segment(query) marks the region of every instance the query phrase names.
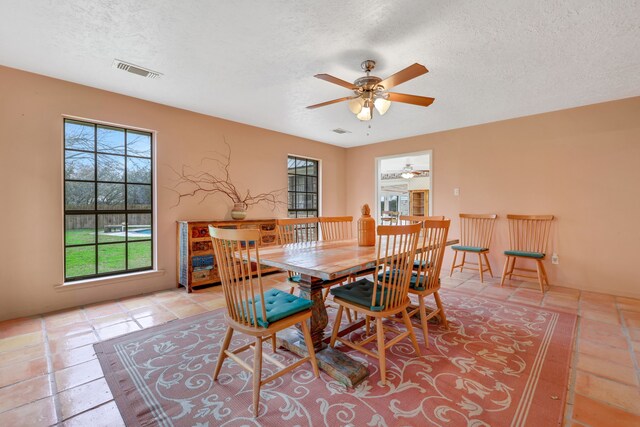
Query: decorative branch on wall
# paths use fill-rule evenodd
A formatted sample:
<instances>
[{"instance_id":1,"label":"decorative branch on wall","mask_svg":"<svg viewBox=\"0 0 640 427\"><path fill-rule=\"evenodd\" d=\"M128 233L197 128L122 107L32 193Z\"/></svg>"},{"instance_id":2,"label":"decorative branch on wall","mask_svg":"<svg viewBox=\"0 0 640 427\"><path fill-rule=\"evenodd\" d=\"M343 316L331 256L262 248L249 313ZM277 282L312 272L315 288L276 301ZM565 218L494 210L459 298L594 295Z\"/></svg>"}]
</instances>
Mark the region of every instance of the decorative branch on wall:
<instances>
[{"instance_id":1,"label":"decorative branch on wall","mask_svg":"<svg viewBox=\"0 0 640 427\"><path fill-rule=\"evenodd\" d=\"M280 189L254 195L248 188L245 193L240 191L232 182L230 174L231 154L231 147L224 139L227 147L227 154L215 152L215 157L205 157L201 160L199 169L184 164L179 171L171 167L177 178L176 183L172 189L178 196L177 206L183 198L194 197L200 197L200 204L209 197L218 194L222 194L232 201L234 205L232 212L233 219L244 219L244 214L239 214L254 205L265 204L274 210L279 206L288 204L281 198L287 189Z\"/></svg>"}]
</instances>

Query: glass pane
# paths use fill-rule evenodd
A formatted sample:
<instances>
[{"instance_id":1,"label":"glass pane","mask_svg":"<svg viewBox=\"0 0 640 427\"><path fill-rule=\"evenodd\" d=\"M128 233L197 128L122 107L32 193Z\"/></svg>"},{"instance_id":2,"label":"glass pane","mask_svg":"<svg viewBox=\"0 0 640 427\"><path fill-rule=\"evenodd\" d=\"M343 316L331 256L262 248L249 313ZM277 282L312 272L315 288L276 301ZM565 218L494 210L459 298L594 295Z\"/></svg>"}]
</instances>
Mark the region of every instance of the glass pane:
<instances>
[{"instance_id":1,"label":"glass pane","mask_svg":"<svg viewBox=\"0 0 640 427\"><path fill-rule=\"evenodd\" d=\"M65 245L73 245L95 243L95 215L65 215Z\"/></svg>"},{"instance_id":2,"label":"glass pane","mask_svg":"<svg viewBox=\"0 0 640 427\"><path fill-rule=\"evenodd\" d=\"M295 175L288 175L288 190L291 191L295 191Z\"/></svg>"},{"instance_id":3,"label":"glass pane","mask_svg":"<svg viewBox=\"0 0 640 427\"><path fill-rule=\"evenodd\" d=\"M66 277L69 278L96 274L95 263L95 246L89 246L75 247L65 248L66 255L65 259L66 263Z\"/></svg>"},{"instance_id":4,"label":"glass pane","mask_svg":"<svg viewBox=\"0 0 640 427\"><path fill-rule=\"evenodd\" d=\"M65 121L64 127L65 137L65 148L91 151L95 150L94 137L94 125L71 121Z\"/></svg>"},{"instance_id":5,"label":"glass pane","mask_svg":"<svg viewBox=\"0 0 640 427\"><path fill-rule=\"evenodd\" d=\"M288 158L287 164L288 172L289 173L295 173L295 159L291 158Z\"/></svg>"},{"instance_id":6,"label":"glass pane","mask_svg":"<svg viewBox=\"0 0 640 427\"><path fill-rule=\"evenodd\" d=\"M125 157L121 156L113 155L98 154L97 158L98 168L98 181L105 181L124 182L125 178L125 167L124 165Z\"/></svg>"},{"instance_id":7,"label":"glass pane","mask_svg":"<svg viewBox=\"0 0 640 427\"><path fill-rule=\"evenodd\" d=\"M305 175L306 173L306 160L302 159L296 159L296 173L299 174Z\"/></svg>"},{"instance_id":8,"label":"glass pane","mask_svg":"<svg viewBox=\"0 0 640 427\"><path fill-rule=\"evenodd\" d=\"M306 177L304 176L296 176L296 191L301 192L307 191L306 190Z\"/></svg>"},{"instance_id":9,"label":"glass pane","mask_svg":"<svg viewBox=\"0 0 640 427\"><path fill-rule=\"evenodd\" d=\"M306 208L311 209L317 209L317 195L313 194L307 194L306 197Z\"/></svg>"},{"instance_id":10,"label":"glass pane","mask_svg":"<svg viewBox=\"0 0 640 427\"><path fill-rule=\"evenodd\" d=\"M127 185L127 204L128 209L151 209L151 185Z\"/></svg>"},{"instance_id":11,"label":"glass pane","mask_svg":"<svg viewBox=\"0 0 640 427\"><path fill-rule=\"evenodd\" d=\"M132 131L127 131L127 155L146 157L151 158L151 135L147 133Z\"/></svg>"},{"instance_id":12,"label":"glass pane","mask_svg":"<svg viewBox=\"0 0 640 427\"><path fill-rule=\"evenodd\" d=\"M151 243L152 242L148 241L141 242L129 243L128 248L128 268L131 269L150 267L152 266L151 247Z\"/></svg>"},{"instance_id":13,"label":"glass pane","mask_svg":"<svg viewBox=\"0 0 640 427\"><path fill-rule=\"evenodd\" d=\"M152 237L151 214L128 214L128 227L127 231L129 240L144 239L151 239Z\"/></svg>"},{"instance_id":14,"label":"glass pane","mask_svg":"<svg viewBox=\"0 0 640 427\"><path fill-rule=\"evenodd\" d=\"M315 161L308 161L307 166L307 173L308 175L317 176L317 162Z\"/></svg>"},{"instance_id":15,"label":"glass pane","mask_svg":"<svg viewBox=\"0 0 640 427\"><path fill-rule=\"evenodd\" d=\"M306 194L302 193L303 194L296 194L297 199L296 202L296 208L299 209L305 209L306 205Z\"/></svg>"},{"instance_id":16,"label":"glass pane","mask_svg":"<svg viewBox=\"0 0 640 427\"><path fill-rule=\"evenodd\" d=\"M307 177L307 191L316 193L317 191L317 178L315 177Z\"/></svg>"},{"instance_id":17,"label":"glass pane","mask_svg":"<svg viewBox=\"0 0 640 427\"><path fill-rule=\"evenodd\" d=\"M125 243L121 244L112 244L98 245L98 273L103 273L115 271L121 271L126 269L125 258Z\"/></svg>"},{"instance_id":18,"label":"glass pane","mask_svg":"<svg viewBox=\"0 0 640 427\"><path fill-rule=\"evenodd\" d=\"M98 183L97 206L97 210L114 209L124 209L125 207L124 184Z\"/></svg>"},{"instance_id":19,"label":"glass pane","mask_svg":"<svg viewBox=\"0 0 640 427\"><path fill-rule=\"evenodd\" d=\"M94 210L95 194L95 190L94 183L90 182L65 182L65 210Z\"/></svg>"},{"instance_id":20,"label":"glass pane","mask_svg":"<svg viewBox=\"0 0 640 427\"><path fill-rule=\"evenodd\" d=\"M110 242L125 241L125 233L126 231L125 214L100 214L98 217L98 242L101 243Z\"/></svg>"},{"instance_id":21,"label":"glass pane","mask_svg":"<svg viewBox=\"0 0 640 427\"><path fill-rule=\"evenodd\" d=\"M103 126L97 126L97 151L102 152L116 154L124 154L124 130L122 129Z\"/></svg>"},{"instance_id":22,"label":"glass pane","mask_svg":"<svg viewBox=\"0 0 640 427\"><path fill-rule=\"evenodd\" d=\"M288 209L295 209L295 196L293 193L289 193L288 196Z\"/></svg>"},{"instance_id":23,"label":"glass pane","mask_svg":"<svg viewBox=\"0 0 640 427\"><path fill-rule=\"evenodd\" d=\"M94 155L95 154L69 150L65 150L65 179L84 180L95 180L95 162Z\"/></svg>"},{"instance_id":24,"label":"glass pane","mask_svg":"<svg viewBox=\"0 0 640 427\"><path fill-rule=\"evenodd\" d=\"M145 159L129 157L127 160L127 181L135 183L151 183L151 159Z\"/></svg>"}]
</instances>

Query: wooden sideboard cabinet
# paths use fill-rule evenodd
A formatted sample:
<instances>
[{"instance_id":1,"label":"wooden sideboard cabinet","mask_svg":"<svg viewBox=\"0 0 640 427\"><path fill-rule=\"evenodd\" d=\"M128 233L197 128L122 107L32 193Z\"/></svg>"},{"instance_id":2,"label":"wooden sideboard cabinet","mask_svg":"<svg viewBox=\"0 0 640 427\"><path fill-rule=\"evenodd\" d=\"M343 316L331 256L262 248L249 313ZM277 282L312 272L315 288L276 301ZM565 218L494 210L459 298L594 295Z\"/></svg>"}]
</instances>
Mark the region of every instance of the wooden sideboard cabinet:
<instances>
[{"instance_id":1,"label":"wooden sideboard cabinet","mask_svg":"<svg viewBox=\"0 0 640 427\"><path fill-rule=\"evenodd\" d=\"M219 228L241 229L259 229L262 237L258 243L261 247L277 245L278 241L275 219L264 219L260 220L224 221L177 221L177 287L184 286L188 292L192 292L193 287L221 283L208 229L209 224ZM278 271L278 269L261 265L260 270L262 274Z\"/></svg>"}]
</instances>

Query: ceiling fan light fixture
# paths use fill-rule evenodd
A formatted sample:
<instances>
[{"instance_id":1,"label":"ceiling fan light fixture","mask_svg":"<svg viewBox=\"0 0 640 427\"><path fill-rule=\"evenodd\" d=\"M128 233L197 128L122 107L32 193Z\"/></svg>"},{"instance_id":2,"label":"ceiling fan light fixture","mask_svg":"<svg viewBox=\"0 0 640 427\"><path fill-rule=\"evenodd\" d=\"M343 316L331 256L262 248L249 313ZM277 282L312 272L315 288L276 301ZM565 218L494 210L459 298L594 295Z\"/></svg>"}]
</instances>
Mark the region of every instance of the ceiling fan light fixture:
<instances>
[{"instance_id":1,"label":"ceiling fan light fixture","mask_svg":"<svg viewBox=\"0 0 640 427\"><path fill-rule=\"evenodd\" d=\"M365 105L361 110L356 116L359 120L363 121L367 121L371 120L372 116L371 112L371 108L370 108Z\"/></svg>"},{"instance_id":2,"label":"ceiling fan light fixture","mask_svg":"<svg viewBox=\"0 0 640 427\"><path fill-rule=\"evenodd\" d=\"M401 177L405 179L410 179L417 175L416 174L416 172L414 172L413 167L409 164L407 164L403 169L402 174L401 172Z\"/></svg>"},{"instance_id":3,"label":"ceiling fan light fixture","mask_svg":"<svg viewBox=\"0 0 640 427\"><path fill-rule=\"evenodd\" d=\"M388 110L391 104L391 102L387 99L383 97L379 97L374 100L374 105L376 109L381 116L385 114Z\"/></svg>"},{"instance_id":4,"label":"ceiling fan light fixture","mask_svg":"<svg viewBox=\"0 0 640 427\"><path fill-rule=\"evenodd\" d=\"M414 177L414 173L409 172L405 172L401 174L401 177L405 179L410 179Z\"/></svg>"},{"instance_id":5,"label":"ceiling fan light fixture","mask_svg":"<svg viewBox=\"0 0 640 427\"><path fill-rule=\"evenodd\" d=\"M348 105L350 110L353 114L358 114L362 111L364 103L364 99L360 97L353 99L349 101Z\"/></svg>"}]
</instances>

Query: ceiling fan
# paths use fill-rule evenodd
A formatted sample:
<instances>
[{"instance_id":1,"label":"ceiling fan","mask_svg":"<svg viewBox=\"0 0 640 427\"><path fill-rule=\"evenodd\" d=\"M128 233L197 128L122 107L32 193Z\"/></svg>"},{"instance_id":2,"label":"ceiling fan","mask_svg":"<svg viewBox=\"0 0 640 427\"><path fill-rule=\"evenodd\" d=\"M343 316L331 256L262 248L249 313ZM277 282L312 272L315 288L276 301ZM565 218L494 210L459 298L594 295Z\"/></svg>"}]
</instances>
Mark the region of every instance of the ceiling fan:
<instances>
[{"instance_id":1,"label":"ceiling fan","mask_svg":"<svg viewBox=\"0 0 640 427\"><path fill-rule=\"evenodd\" d=\"M416 63L384 79L370 75L376 64L374 60L366 60L361 63L362 69L366 72L366 76L357 79L351 83L327 74L318 74L313 77L333 83L354 91L354 96L340 98L306 107L312 109L344 101L349 101L349 107L359 120L365 121L372 120L374 107L380 115L384 115L391 105L391 101L411 104L426 107L433 103L434 98L405 94L387 92L391 88L428 72L427 68L420 64Z\"/></svg>"},{"instance_id":2,"label":"ceiling fan","mask_svg":"<svg viewBox=\"0 0 640 427\"><path fill-rule=\"evenodd\" d=\"M402 178L406 179L410 179L416 177L428 177L429 175L429 170L418 170L414 169L413 165L408 163L407 163L405 167L401 170L400 175Z\"/></svg>"}]
</instances>

